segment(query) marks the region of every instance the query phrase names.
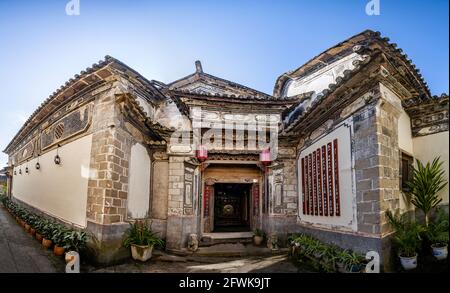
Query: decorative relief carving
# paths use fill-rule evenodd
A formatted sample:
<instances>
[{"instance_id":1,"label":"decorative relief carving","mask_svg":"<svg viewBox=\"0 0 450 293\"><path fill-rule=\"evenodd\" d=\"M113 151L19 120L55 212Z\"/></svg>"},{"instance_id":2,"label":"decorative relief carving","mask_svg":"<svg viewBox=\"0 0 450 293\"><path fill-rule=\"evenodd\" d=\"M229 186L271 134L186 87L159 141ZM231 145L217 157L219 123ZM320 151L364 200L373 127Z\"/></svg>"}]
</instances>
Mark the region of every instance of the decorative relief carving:
<instances>
[{"instance_id":1,"label":"decorative relief carving","mask_svg":"<svg viewBox=\"0 0 450 293\"><path fill-rule=\"evenodd\" d=\"M444 131L448 131L448 114L449 116L448 110L438 112L427 115L422 115L412 119L412 132L413 136L420 136L427 135Z\"/></svg>"},{"instance_id":2,"label":"decorative relief carving","mask_svg":"<svg viewBox=\"0 0 450 293\"><path fill-rule=\"evenodd\" d=\"M271 186L270 190L271 194L269 195L272 200L271 200L273 207L273 212L276 213L281 213L282 211L283 197L283 184L284 178L283 173L283 169L280 168L273 171L272 175L270 176L271 178Z\"/></svg>"},{"instance_id":3,"label":"decorative relief carving","mask_svg":"<svg viewBox=\"0 0 450 293\"><path fill-rule=\"evenodd\" d=\"M170 148L169 147L171 153L190 153L192 150L191 146L187 145L171 145Z\"/></svg>"},{"instance_id":4,"label":"decorative relief carving","mask_svg":"<svg viewBox=\"0 0 450 293\"><path fill-rule=\"evenodd\" d=\"M187 167L185 167L185 171L184 190L184 214L188 215L192 215L193 213L193 177L194 169Z\"/></svg>"},{"instance_id":5,"label":"decorative relief carving","mask_svg":"<svg viewBox=\"0 0 450 293\"><path fill-rule=\"evenodd\" d=\"M168 156L166 152L160 151L158 151L153 153L153 158L156 160L168 160Z\"/></svg>"},{"instance_id":6,"label":"decorative relief carving","mask_svg":"<svg viewBox=\"0 0 450 293\"><path fill-rule=\"evenodd\" d=\"M35 144L36 140L34 139L32 139L14 155L13 162L15 164L19 164L24 161L31 158L33 155L35 148Z\"/></svg>"},{"instance_id":7,"label":"decorative relief carving","mask_svg":"<svg viewBox=\"0 0 450 293\"><path fill-rule=\"evenodd\" d=\"M41 143L42 151L56 144L57 143L81 133L87 130L91 123L92 117L92 113L93 105L89 104L73 111L60 119L42 131L41 136Z\"/></svg>"}]
</instances>

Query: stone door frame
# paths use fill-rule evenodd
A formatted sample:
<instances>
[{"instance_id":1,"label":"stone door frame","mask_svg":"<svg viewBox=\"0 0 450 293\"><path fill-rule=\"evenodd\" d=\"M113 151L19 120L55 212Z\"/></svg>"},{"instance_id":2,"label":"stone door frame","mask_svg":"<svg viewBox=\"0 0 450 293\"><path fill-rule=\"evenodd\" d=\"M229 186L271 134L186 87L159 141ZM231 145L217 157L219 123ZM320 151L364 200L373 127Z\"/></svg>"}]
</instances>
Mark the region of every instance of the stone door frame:
<instances>
[{"instance_id":1,"label":"stone door frame","mask_svg":"<svg viewBox=\"0 0 450 293\"><path fill-rule=\"evenodd\" d=\"M262 201L264 189L264 174L259 165L259 162L251 161L232 161L212 160L206 162L204 168L201 173L201 200L199 200L200 208L199 207L200 215L200 237L205 233L211 233L214 226L214 192L215 194L214 185L217 183L227 183L231 184L248 183L252 184L250 198L250 205L249 209L250 227L251 230L261 226L262 220ZM260 173L257 179L249 180L242 178L242 180L222 178L218 178L205 175L207 169L212 163L216 166L221 165L225 166L230 164L241 165L254 165L260 169ZM255 185L258 185L258 214L255 219L253 191ZM207 206L209 203L208 209L205 214L205 193L208 192Z\"/></svg>"}]
</instances>

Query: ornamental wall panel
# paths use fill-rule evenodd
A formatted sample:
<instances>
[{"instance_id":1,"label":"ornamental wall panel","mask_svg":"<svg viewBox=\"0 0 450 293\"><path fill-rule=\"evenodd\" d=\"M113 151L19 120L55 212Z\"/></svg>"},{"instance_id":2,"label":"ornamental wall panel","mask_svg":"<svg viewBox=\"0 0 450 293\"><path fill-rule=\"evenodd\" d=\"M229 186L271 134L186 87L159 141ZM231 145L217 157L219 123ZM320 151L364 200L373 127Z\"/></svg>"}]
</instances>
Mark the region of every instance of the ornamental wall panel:
<instances>
[{"instance_id":1,"label":"ornamental wall panel","mask_svg":"<svg viewBox=\"0 0 450 293\"><path fill-rule=\"evenodd\" d=\"M299 213L299 221L302 222L331 227L335 226L344 227L355 230L356 224L355 192L353 187L354 177L351 148L351 143L352 121L349 120L337 126L333 131L319 138L301 151L298 159Z\"/></svg>"}]
</instances>

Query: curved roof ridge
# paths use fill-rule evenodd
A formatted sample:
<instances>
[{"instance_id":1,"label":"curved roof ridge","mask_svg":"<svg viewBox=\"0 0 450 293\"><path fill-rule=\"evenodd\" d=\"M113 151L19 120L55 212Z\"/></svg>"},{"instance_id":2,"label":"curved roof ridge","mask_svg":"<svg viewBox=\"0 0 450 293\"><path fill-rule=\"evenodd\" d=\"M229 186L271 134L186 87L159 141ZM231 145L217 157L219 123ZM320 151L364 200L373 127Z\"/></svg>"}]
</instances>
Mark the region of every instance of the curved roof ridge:
<instances>
[{"instance_id":1,"label":"curved roof ridge","mask_svg":"<svg viewBox=\"0 0 450 293\"><path fill-rule=\"evenodd\" d=\"M276 97L281 98L281 92L285 83L291 78L293 74L297 73L303 69L306 71L308 70L307 66L312 66L311 63L333 50L348 43L353 46L363 44L366 46L372 45L376 40L383 44L389 49L391 53L397 54L412 73L418 81L418 86L422 89L422 93L430 97L432 96L429 88L423 77L420 73L420 68L419 70L410 58L405 54L401 48L398 48L396 43L389 43L390 39L387 37L382 37L380 32L368 29L351 37L327 49L309 60L301 66L293 70L284 73L278 77L275 83L273 94ZM330 55L332 58L338 54L335 53ZM343 48L340 53L345 50ZM314 72L315 68L312 69Z\"/></svg>"},{"instance_id":2,"label":"curved roof ridge","mask_svg":"<svg viewBox=\"0 0 450 293\"><path fill-rule=\"evenodd\" d=\"M58 96L81 80L98 71L106 67L111 64L116 64L121 67L132 73L134 76L138 77L139 81L144 83L144 84L153 88L158 92L155 93L161 96L159 97L165 97L154 84L136 71L119 60L107 54L103 59L95 63L76 74L62 85L55 91L46 98L32 113L9 143L5 148L3 152L8 152L11 146L15 145L16 141L23 133L30 124L43 109L54 101ZM29 130L26 134L28 135Z\"/></svg>"}]
</instances>

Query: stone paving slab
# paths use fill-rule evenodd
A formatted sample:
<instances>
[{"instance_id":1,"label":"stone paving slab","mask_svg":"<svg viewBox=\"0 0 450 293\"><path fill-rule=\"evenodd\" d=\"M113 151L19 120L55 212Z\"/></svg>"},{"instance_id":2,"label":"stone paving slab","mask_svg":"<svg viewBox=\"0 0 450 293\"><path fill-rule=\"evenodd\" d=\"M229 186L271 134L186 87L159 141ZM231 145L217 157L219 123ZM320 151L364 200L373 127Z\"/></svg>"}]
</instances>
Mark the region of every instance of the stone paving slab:
<instances>
[{"instance_id":1,"label":"stone paving slab","mask_svg":"<svg viewBox=\"0 0 450 293\"><path fill-rule=\"evenodd\" d=\"M222 257L223 258L215 257L179 257L173 258L162 255L143 263L131 260L124 264L101 268L91 268L87 271L95 273L121 273L125 272L140 273L289 273L308 272L301 269L292 263L286 255L280 255L264 257L246 257L242 258Z\"/></svg>"},{"instance_id":2,"label":"stone paving slab","mask_svg":"<svg viewBox=\"0 0 450 293\"><path fill-rule=\"evenodd\" d=\"M0 203L0 273L51 273L64 272L65 265L63 259L54 256L50 250L45 250L31 235L27 234L23 228L17 224L15 220L4 207Z\"/></svg>"}]
</instances>

